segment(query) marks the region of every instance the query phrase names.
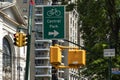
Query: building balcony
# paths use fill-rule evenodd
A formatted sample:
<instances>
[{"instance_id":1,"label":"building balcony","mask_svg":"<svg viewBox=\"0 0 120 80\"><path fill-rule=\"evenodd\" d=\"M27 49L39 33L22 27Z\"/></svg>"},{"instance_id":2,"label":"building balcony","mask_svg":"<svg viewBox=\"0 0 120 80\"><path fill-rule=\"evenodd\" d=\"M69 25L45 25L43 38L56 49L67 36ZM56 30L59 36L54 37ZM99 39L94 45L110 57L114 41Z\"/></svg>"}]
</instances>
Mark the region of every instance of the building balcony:
<instances>
[{"instance_id":1,"label":"building balcony","mask_svg":"<svg viewBox=\"0 0 120 80\"><path fill-rule=\"evenodd\" d=\"M42 46L38 44L39 45L35 45L36 50L42 50L40 49L46 50L44 49L49 49L49 45L46 45Z\"/></svg>"},{"instance_id":2,"label":"building balcony","mask_svg":"<svg viewBox=\"0 0 120 80\"><path fill-rule=\"evenodd\" d=\"M51 44L52 43L45 41L47 42L43 41L37 41L39 40L35 41L35 48L38 49L49 49L49 48Z\"/></svg>"},{"instance_id":3,"label":"building balcony","mask_svg":"<svg viewBox=\"0 0 120 80\"><path fill-rule=\"evenodd\" d=\"M43 24L43 22L37 22L36 20L35 24Z\"/></svg>"},{"instance_id":4,"label":"building balcony","mask_svg":"<svg viewBox=\"0 0 120 80\"><path fill-rule=\"evenodd\" d=\"M45 66L43 68L39 66L40 67L36 67L35 74L36 77L43 77L41 76L48 77L46 76L50 77L51 73L51 66L50 68L46 66L48 68L44 68Z\"/></svg>"},{"instance_id":5,"label":"building balcony","mask_svg":"<svg viewBox=\"0 0 120 80\"><path fill-rule=\"evenodd\" d=\"M43 42L52 43L52 40L34 40L37 42Z\"/></svg>"},{"instance_id":6,"label":"building balcony","mask_svg":"<svg viewBox=\"0 0 120 80\"><path fill-rule=\"evenodd\" d=\"M48 65L41 65L39 66L35 66L35 68L50 68L51 70L52 66Z\"/></svg>"},{"instance_id":7,"label":"building balcony","mask_svg":"<svg viewBox=\"0 0 120 80\"><path fill-rule=\"evenodd\" d=\"M51 49L47 48L36 48L35 50L45 51L49 51Z\"/></svg>"},{"instance_id":8,"label":"building balcony","mask_svg":"<svg viewBox=\"0 0 120 80\"><path fill-rule=\"evenodd\" d=\"M35 12L35 16L44 16L38 12Z\"/></svg>"},{"instance_id":9,"label":"building balcony","mask_svg":"<svg viewBox=\"0 0 120 80\"><path fill-rule=\"evenodd\" d=\"M50 74L36 74L35 77L52 77L52 75Z\"/></svg>"},{"instance_id":10,"label":"building balcony","mask_svg":"<svg viewBox=\"0 0 120 80\"><path fill-rule=\"evenodd\" d=\"M49 52L45 52L44 54L44 52L40 53L39 52L35 52L35 56L36 58L40 58L43 57L44 58L49 57Z\"/></svg>"},{"instance_id":11,"label":"building balcony","mask_svg":"<svg viewBox=\"0 0 120 80\"><path fill-rule=\"evenodd\" d=\"M35 57L35 59L44 59L45 61L45 59L49 60L51 58L48 56L44 57Z\"/></svg>"},{"instance_id":12,"label":"building balcony","mask_svg":"<svg viewBox=\"0 0 120 80\"><path fill-rule=\"evenodd\" d=\"M66 80L63 78L58 78L58 80Z\"/></svg>"},{"instance_id":13,"label":"building balcony","mask_svg":"<svg viewBox=\"0 0 120 80\"><path fill-rule=\"evenodd\" d=\"M60 73L64 73L64 70L59 70L58 72Z\"/></svg>"}]
</instances>

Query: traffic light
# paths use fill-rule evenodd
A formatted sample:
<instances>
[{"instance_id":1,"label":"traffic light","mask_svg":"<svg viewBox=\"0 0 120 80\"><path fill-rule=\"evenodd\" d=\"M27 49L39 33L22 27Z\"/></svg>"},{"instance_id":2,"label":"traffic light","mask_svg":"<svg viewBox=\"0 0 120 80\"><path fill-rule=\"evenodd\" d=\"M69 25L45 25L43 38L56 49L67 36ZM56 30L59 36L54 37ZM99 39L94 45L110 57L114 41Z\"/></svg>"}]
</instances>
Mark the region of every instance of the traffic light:
<instances>
[{"instance_id":1,"label":"traffic light","mask_svg":"<svg viewBox=\"0 0 120 80\"><path fill-rule=\"evenodd\" d=\"M18 32L14 34L14 45L19 46L17 47L21 47L21 43L20 38L21 40L21 34Z\"/></svg>"},{"instance_id":2,"label":"traffic light","mask_svg":"<svg viewBox=\"0 0 120 80\"><path fill-rule=\"evenodd\" d=\"M68 53L68 66L73 67L78 66L76 67L84 66L86 63L86 55L85 50L76 50L72 49L74 50L69 50Z\"/></svg>"},{"instance_id":3,"label":"traffic light","mask_svg":"<svg viewBox=\"0 0 120 80\"><path fill-rule=\"evenodd\" d=\"M54 65L60 65L62 60L62 58L60 57L62 57L61 53L61 49L57 46L51 46L50 49L50 63Z\"/></svg>"},{"instance_id":4,"label":"traffic light","mask_svg":"<svg viewBox=\"0 0 120 80\"><path fill-rule=\"evenodd\" d=\"M26 46L27 44L27 35L23 33L22 34L22 46Z\"/></svg>"},{"instance_id":5,"label":"traffic light","mask_svg":"<svg viewBox=\"0 0 120 80\"><path fill-rule=\"evenodd\" d=\"M14 34L14 45L18 46L19 47L25 46L27 43L27 35L23 33L18 32Z\"/></svg>"},{"instance_id":6,"label":"traffic light","mask_svg":"<svg viewBox=\"0 0 120 80\"><path fill-rule=\"evenodd\" d=\"M14 45L19 46L20 45L19 38L20 40L20 36L18 32L14 34Z\"/></svg>"}]
</instances>

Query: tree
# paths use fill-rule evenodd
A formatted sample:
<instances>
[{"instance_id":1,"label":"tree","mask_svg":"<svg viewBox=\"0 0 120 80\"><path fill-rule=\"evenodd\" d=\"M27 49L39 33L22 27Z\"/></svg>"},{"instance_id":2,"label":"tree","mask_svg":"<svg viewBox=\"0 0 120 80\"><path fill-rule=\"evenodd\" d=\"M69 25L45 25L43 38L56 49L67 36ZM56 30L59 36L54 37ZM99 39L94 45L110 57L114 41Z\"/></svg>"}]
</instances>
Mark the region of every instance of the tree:
<instances>
[{"instance_id":1,"label":"tree","mask_svg":"<svg viewBox=\"0 0 120 80\"><path fill-rule=\"evenodd\" d=\"M98 80L106 80L108 75L106 73L108 70L107 58L104 58L103 55L103 49L106 48L115 48L117 54L115 58L113 58L113 61L117 61L118 62L113 62L113 67L120 67L120 66L117 65L120 64L119 56L120 54L120 35L119 30L120 32L120 24L119 26L120 20L120 9L119 4L120 6L120 0L78 0L78 2L77 7L79 15L79 25L82 25L79 30L82 35L82 37L84 40L84 44L87 49L91 50L87 55L87 65L85 70L83 71L84 75L91 77L92 79L94 78ZM115 80L117 80L117 77L115 76L111 77ZM104 43L107 46L103 46Z\"/></svg>"}]
</instances>

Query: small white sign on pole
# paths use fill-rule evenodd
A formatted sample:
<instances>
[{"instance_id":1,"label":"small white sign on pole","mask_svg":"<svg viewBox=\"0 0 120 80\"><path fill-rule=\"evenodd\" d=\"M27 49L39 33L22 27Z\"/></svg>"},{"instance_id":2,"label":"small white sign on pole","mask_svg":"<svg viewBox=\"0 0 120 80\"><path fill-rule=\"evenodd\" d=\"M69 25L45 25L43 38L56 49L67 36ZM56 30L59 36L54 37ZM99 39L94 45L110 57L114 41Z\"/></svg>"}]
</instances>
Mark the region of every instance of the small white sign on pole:
<instances>
[{"instance_id":1,"label":"small white sign on pole","mask_svg":"<svg viewBox=\"0 0 120 80\"><path fill-rule=\"evenodd\" d=\"M104 49L104 57L114 57L115 55L115 49Z\"/></svg>"}]
</instances>

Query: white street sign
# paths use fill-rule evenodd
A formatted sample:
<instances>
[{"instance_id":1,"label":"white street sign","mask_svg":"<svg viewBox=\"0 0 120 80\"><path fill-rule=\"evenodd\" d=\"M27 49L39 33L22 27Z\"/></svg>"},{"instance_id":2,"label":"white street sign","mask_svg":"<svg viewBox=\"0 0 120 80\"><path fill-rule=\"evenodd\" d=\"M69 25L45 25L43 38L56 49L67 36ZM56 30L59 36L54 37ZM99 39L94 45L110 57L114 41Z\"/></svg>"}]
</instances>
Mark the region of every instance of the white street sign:
<instances>
[{"instance_id":1,"label":"white street sign","mask_svg":"<svg viewBox=\"0 0 120 80\"><path fill-rule=\"evenodd\" d=\"M104 49L104 57L111 57L115 56L115 49Z\"/></svg>"}]
</instances>

